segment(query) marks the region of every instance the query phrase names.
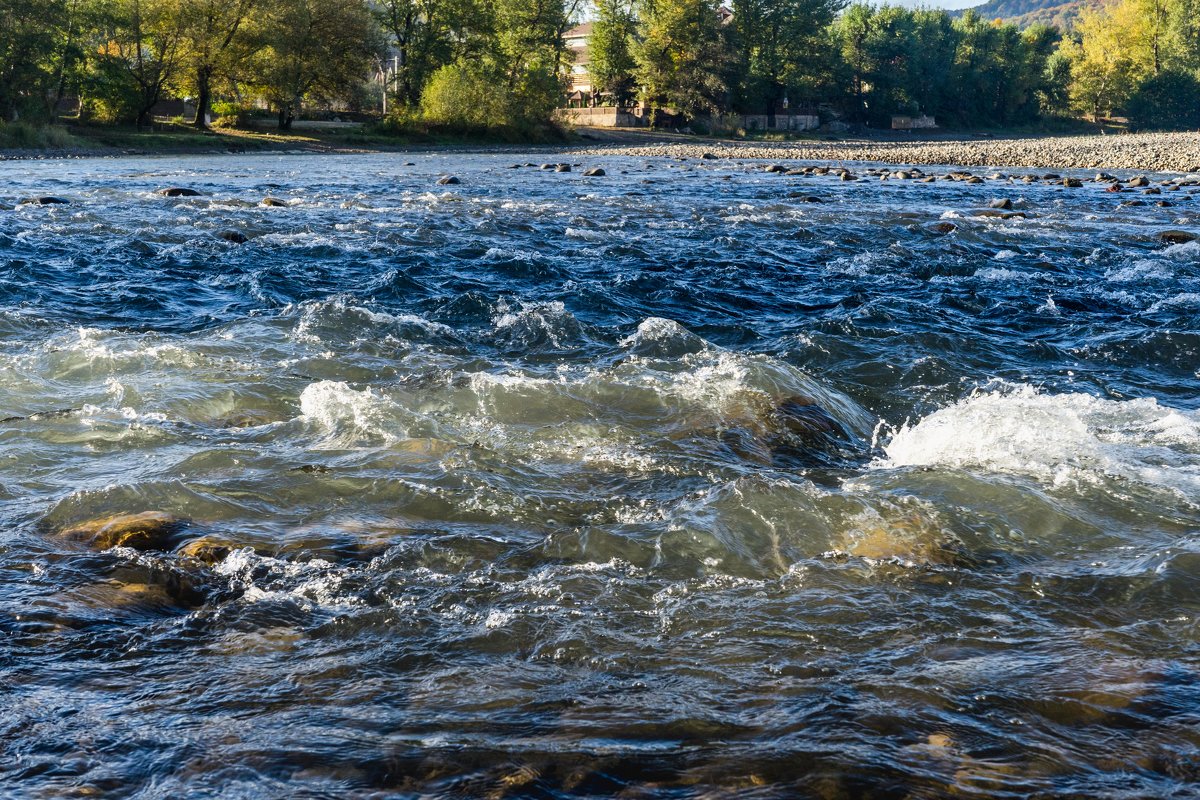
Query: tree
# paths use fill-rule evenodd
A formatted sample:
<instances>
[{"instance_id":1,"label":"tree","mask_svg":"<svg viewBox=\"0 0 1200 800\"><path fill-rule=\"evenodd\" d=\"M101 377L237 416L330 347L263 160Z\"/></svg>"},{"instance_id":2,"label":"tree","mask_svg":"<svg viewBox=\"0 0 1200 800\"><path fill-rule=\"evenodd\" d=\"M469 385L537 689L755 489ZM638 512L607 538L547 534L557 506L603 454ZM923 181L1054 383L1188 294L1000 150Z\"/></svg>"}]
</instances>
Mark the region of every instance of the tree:
<instances>
[{"instance_id":1,"label":"tree","mask_svg":"<svg viewBox=\"0 0 1200 800\"><path fill-rule=\"evenodd\" d=\"M1169 29L1170 45L1178 60L1178 66L1183 69L1195 71L1200 70L1200 0L1173 0L1169 7Z\"/></svg>"},{"instance_id":2,"label":"tree","mask_svg":"<svg viewBox=\"0 0 1200 800\"><path fill-rule=\"evenodd\" d=\"M495 33L494 49L490 59L498 90L502 92L506 100L508 122L523 127L546 125L560 103L567 85L569 62L563 36L577 10L579 0L493 0Z\"/></svg>"},{"instance_id":3,"label":"tree","mask_svg":"<svg viewBox=\"0 0 1200 800\"><path fill-rule=\"evenodd\" d=\"M48 64L56 49L56 44L67 28L66 4L60 0L0 0L0 119L13 120L18 118L23 110L40 109L41 100L52 81L52 74Z\"/></svg>"},{"instance_id":4,"label":"tree","mask_svg":"<svg viewBox=\"0 0 1200 800\"><path fill-rule=\"evenodd\" d=\"M182 24L174 6L167 0L117 0L105 22L104 44L94 60L84 92L99 101L112 119L134 121L140 130L150 125L152 109L162 98L166 89L177 77L183 36Z\"/></svg>"},{"instance_id":5,"label":"tree","mask_svg":"<svg viewBox=\"0 0 1200 800\"><path fill-rule=\"evenodd\" d=\"M418 103L429 79L440 68L480 54L485 49L483 44L492 34L489 9L474 0L382 0L373 6L373 12L378 23L391 39L391 43L396 49L395 73L392 91L397 105L410 107Z\"/></svg>"},{"instance_id":6,"label":"tree","mask_svg":"<svg viewBox=\"0 0 1200 800\"><path fill-rule=\"evenodd\" d=\"M727 72L732 60L716 0L647 0L643 14L644 36L637 49L638 75L646 99L655 111L670 106L688 119L703 113L716 112L728 105L729 86Z\"/></svg>"},{"instance_id":7,"label":"tree","mask_svg":"<svg viewBox=\"0 0 1200 800\"><path fill-rule=\"evenodd\" d=\"M1124 0L1106 11L1114 17L1114 24L1123 31L1122 42L1129 50L1135 71L1138 75L1158 74L1171 58L1170 19L1168 0Z\"/></svg>"},{"instance_id":8,"label":"tree","mask_svg":"<svg viewBox=\"0 0 1200 800\"><path fill-rule=\"evenodd\" d=\"M1047 59L1042 86L1039 97L1041 111L1055 115L1066 115L1070 109L1070 89L1072 82L1072 60L1063 50L1061 46Z\"/></svg>"},{"instance_id":9,"label":"tree","mask_svg":"<svg viewBox=\"0 0 1200 800\"><path fill-rule=\"evenodd\" d=\"M280 129L288 130L306 99L331 99L357 83L369 69L378 49L369 12L362 0L275 0L259 18L258 49L254 81L264 97L277 111Z\"/></svg>"},{"instance_id":10,"label":"tree","mask_svg":"<svg viewBox=\"0 0 1200 800\"><path fill-rule=\"evenodd\" d=\"M1098 121L1101 115L1121 106L1131 94L1137 78L1137 70L1129 48L1123 44L1123 32L1112 16L1103 11L1085 10L1081 12L1076 27L1077 41L1063 42L1062 51L1071 61L1072 82L1070 92L1071 103L1074 108Z\"/></svg>"},{"instance_id":11,"label":"tree","mask_svg":"<svg viewBox=\"0 0 1200 800\"><path fill-rule=\"evenodd\" d=\"M778 102L787 96L788 90L815 82L813 53L822 48L822 35L844 3L843 0L739 0L733 19L740 65L743 75L742 94L748 108L760 109L772 116Z\"/></svg>"},{"instance_id":12,"label":"tree","mask_svg":"<svg viewBox=\"0 0 1200 800\"><path fill-rule=\"evenodd\" d=\"M842 68L838 83L849 91L851 102L851 118L860 122L864 121L867 106L866 97L874 71L869 44L875 11L872 6L857 3L846 10L833 29L833 39L839 54Z\"/></svg>"},{"instance_id":13,"label":"tree","mask_svg":"<svg viewBox=\"0 0 1200 800\"><path fill-rule=\"evenodd\" d=\"M1126 111L1131 125L1137 128L1169 128L1194 130L1200 127L1200 81L1192 74L1181 70L1167 69L1143 79L1136 88L1126 105Z\"/></svg>"},{"instance_id":14,"label":"tree","mask_svg":"<svg viewBox=\"0 0 1200 800\"><path fill-rule=\"evenodd\" d=\"M588 68L594 89L612 96L616 106L621 107L627 105L636 92L637 81L635 75L637 63L633 53L637 28L637 20L631 0L598 0L596 7L596 17L588 44L589 64Z\"/></svg>"},{"instance_id":15,"label":"tree","mask_svg":"<svg viewBox=\"0 0 1200 800\"><path fill-rule=\"evenodd\" d=\"M182 60L186 61L187 83L195 92L196 115L194 125L201 130L207 129L207 116L211 106L214 80L231 71L239 61L249 57L245 31L248 21L259 5L259 0L178 0L178 14L183 26L185 46Z\"/></svg>"},{"instance_id":16,"label":"tree","mask_svg":"<svg viewBox=\"0 0 1200 800\"><path fill-rule=\"evenodd\" d=\"M914 61L915 19L911 11L893 6L875 7L859 4L848 9L835 29L835 37L846 68L843 80L848 83L852 92L852 115L854 119L881 126L890 125L890 116L902 110L909 112L916 110L912 82L918 68Z\"/></svg>"},{"instance_id":17,"label":"tree","mask_svg":"<svg viewBox=\"0 0 1200 800\"><path fill-rule=\"evenodd\" d=\"M912 13L911 36L906 57L907 71L905 78L905 92L918 111L944 118L951 107L953 92L952 72L959 40L958 34L949 15L942 11L928 10L918 10Z\"/></svg>"}]
</instances>

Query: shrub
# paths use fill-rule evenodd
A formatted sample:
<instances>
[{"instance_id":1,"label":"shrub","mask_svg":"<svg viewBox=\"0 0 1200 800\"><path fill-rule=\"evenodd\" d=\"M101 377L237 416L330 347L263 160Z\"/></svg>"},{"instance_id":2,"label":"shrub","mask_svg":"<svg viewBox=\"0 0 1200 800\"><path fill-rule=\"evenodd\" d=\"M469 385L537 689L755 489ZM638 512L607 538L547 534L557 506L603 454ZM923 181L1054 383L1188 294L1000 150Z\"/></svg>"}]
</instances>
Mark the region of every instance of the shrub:
<instances>
[{"instance_id":1,"label":"shrub","mask_svg":"<svg viewBox=\"0 0 1200 800\"><path fill-rule=\"evenodd\" d=\"M81 120L94 121L102 123L128 123L136 120L138 109L138 90L127 69L117 57L103 56L96 59L84 81L80 113Z\"/></svg>"},{"instance_id":2,"label":"shrub","mask_svg":"<svg viewBox=\"0 0 1200 800\"><path fill-rule=\"evenodd\" d=\"M1193 129L1200 128L1200 82L1192 74L1171 70L1165 70L1141 81L1126 105L1126 113L1132 128L1162 128Z\"/></svg>"},{"instance_id":3,"label":"shrub","mask_svg":"<svg viewBox=\"0 0 1200 800\"><path fill-rule=\"evenodd\" d=\"M34 149L51 148L60 149L72 146L75 142L64 127L53 125L38 126L24 122L14 122L8 123L0 122L0 149Z\"/></svg>"},{"instance_id":4,"label":"shrub","mask_svg":"<svg viewBox=\"0 0 1200 800\"><path fill-rule=\"evenodd\" d=\"M252 109L242 104L232 101L219 101L212 103L211 108L213 119L213 126L221 128L244 128L249 127Z\"/></svg>"},{"instance_id":5,"label":"shrub","mask_svg":"<svg viewBox=\"0 0 1200 800\"><path fill-rule=\"evenodd\" d=\"M421 115L424 120L435 125L466 129L483 129L502 126L508 121L505 105L493 89L493 82L480 71L471 67L455 64L440 68L431 77L421 97Z\"/></svg>"}]
</instances>

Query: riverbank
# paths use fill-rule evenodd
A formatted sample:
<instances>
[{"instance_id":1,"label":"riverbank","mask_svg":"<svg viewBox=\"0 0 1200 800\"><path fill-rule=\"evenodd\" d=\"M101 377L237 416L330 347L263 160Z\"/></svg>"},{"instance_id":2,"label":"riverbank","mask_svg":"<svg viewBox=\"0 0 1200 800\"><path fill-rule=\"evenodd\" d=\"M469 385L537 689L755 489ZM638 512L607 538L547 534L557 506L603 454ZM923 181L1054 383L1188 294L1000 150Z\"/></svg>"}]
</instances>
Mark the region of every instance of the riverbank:
<instances>
[{"instance_id":1,"label":"riverbank","mask_svg":"<svg viewBox=\"0 0 1200 800\"><path fill-rule=\"evenodd\" d=\"M152 155L217 155L261 152L298 154L359 153L397 152L447 148L489 149L528 149L535 146L544 149L547 145L513 145L502 140L418 132L401 136L358 128L324 130L298 129L293 131L216 129L204 132L182 124L158 125L152 132L120 128L75 126L23 127L19 136L0 136L0 161ZM0 134L6 133L0 125Z\"/></svg>"},{"instance_id":2,"label":"riverbank","mask_svg":"<svg viewBox=\"0 0 1200 800\"><path fill-rule=\"evenodd\" d=\"M769 142L721 139L639 130L578 129L571 143L523 145L466 138L406 138L362 131L328 131L280 132L223 130L205 133L180 128L144 133L116 129L84 128L56 138L54 146L0 149L0 160L95 157L126 155L212 155L253 152L300 153L366 153L426 151L432 149L450 149L523 152L533 149L587 155L688 158L716 157L764 160L806 160L826 162L884 162L889 164L1018 167L1049 169L1122 169L1159 172L1200 172L1200 135L1188 132L1093 135L1002 136L984 137L943 133L904 140L889 131L875 136Z\"/></svg>"},{"instance_id":3,"label":"riverbank","mask_svg":"<svg viewBox=\"0 0 1200 800\"><path fill-rule=\"evenodd\" d=\"M908 141L869 139L842 139L834 141L807 141L768 143L717 141L612 144L581 150L581 154L682 157L700 158L707 154L727 158L778 160L791 159L833 162L850 161L886 162L891 164L1022 167L1052 169L1123 169L1162 172L1200 172L1200 135L1188 132L998 138L960 138Z\"/></svg>"}]
</instances>

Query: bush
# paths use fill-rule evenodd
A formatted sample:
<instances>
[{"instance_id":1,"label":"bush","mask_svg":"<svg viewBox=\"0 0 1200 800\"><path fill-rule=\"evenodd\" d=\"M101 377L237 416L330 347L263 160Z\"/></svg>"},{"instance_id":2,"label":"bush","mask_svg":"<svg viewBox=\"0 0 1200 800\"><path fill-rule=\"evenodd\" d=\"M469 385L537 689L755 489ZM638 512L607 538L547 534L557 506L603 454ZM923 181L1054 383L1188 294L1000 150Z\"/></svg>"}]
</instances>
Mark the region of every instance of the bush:
<instances>
[{"instance_id":1,"label":"bush","mask_svg":"<svg viewBox=\"0 0 1200 800\"><path fill-rule=\"evenodd\" d=\"M60 149L72 146L75 142L65 128L53 125L39 126L23 122L0 123L0 149L41 149L45 148Z\"/></svg>"},{"instance_id":2,"label":"bush","mask_svg":"<svg viewBox=\"0 0 1200 800\"><path fill-rule=\"evenodd\" d=\"M250 127L250 121L254 112L252 108L234 101L218 101L211 104L211 111L213 119L212 126L220 128L245 128Z\"/></svg>"},{"instance_id":3,"label":"bush","mask_svg":"<svg viewBox=\"0 0 1200 800\"><path fill-rule=\"evenodd\" d=\"M84 80L80 113L81 120L109 123L130 123L136 120L138 109L138 90L127 69L117 57L101 56L95 60L91 70Z\"/></svg>"},{"instance_id":4,"label":"bush","mask_svg":"<svg viewBox=\"0 0 1200 800\"><path fill-rule=\"evenodd\" d=\"M435 71L422 94L420 106L420 121L429 129L463 135L480 135L512 141L549 141L563 138L562 130L551 120L562 96L562 86L558 78L550 71L533 66L521 73L509 91L507 78L492 75L474 66L450 65ZM411 116L402 124L412 127Z\"/></svg>"},{"instance_id":5,"label":"bush","mask_svg":"<svg viewBox=\"0 0 1200 800\"><path fill-rule=\"evenodd\" d=\"M1179 71L1165 70L1140 82L1126 105L1126 114L1132 127L1136 129L1151 128L1200 129L1200 82L1191 74Z\"/></svg>"},{"instance_id":6,"label":"bush","mask_svg":"<svg viewBox=\"0 0 1200 800\"><path fill-rule=\"evenodd\" d=\"M502 126L508 122L505 105L493 89L494 83L480 71L470 67L459 65L448 65L437 70L431 77L422 95L420 107L423 120L434 125L463 129L484 129Z\"/></svg>"}]
</instances>

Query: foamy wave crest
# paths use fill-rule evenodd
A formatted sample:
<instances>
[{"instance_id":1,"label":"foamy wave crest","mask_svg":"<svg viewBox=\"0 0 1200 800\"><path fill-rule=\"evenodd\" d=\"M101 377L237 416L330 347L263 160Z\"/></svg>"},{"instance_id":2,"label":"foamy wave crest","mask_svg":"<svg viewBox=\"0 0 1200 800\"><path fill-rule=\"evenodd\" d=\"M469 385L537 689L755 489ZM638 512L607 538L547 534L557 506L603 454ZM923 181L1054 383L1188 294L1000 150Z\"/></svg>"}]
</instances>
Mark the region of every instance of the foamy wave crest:
<instances>
[{"instance_id":1,"label":"foamy wave crest","mask_svg":"<svg viewBox=\"0 0 1200 800\"><path fill-rule=\"evenodd\" d=\"M392 401L369 388L356 390L344 382L322 381L306 386L300 397L302 418L324 430L328 435L317 444L317 449L336 449L389 444L407 436L400 417L401 408Z\"/></svg>"},{"instance_id":2,"label":"foamy wave crest","mask_svg":"<svg viewBox=\"0 0 1200 800\"><path fill-rule=\"evenodd\" d=\"M356 304L352 297L340 295L333 298L317 301L309 301L283 309L285 314L298 309L300 313L294 333L297 340L312 344L321 344L366 338L374 340L384 335L391 335L402 340L423 340L435 337L454 337L454 331L447 326L412 314L395 315Z\"/></svg>"},{"instance_id":3,"label":"foamy wave crest","mask_svg":"<svg viewBox=\"0 0 1200 800\"><path fill-rule=\"evenodd\" d=\"M678 356L705 350L709 345L704 339L689 331L676 321L658 317L650 317L642 321L635 332L621 341L621 345L628 348L636 354L662 358Z\"/></svg>"},{"instance_id":4,"label":"foamy wave crest","mask_svg":"<svg viewBox=\"0 0 1200 800\"><path fill-rule=\"evenodd\" d=\"M331 563L322 559L314 559L304 562L294 562L256 554L248 547L233 551L214 567L214 572L228 579L232 586L242 591L241 601L248 603L270 602L279 603L294 603L307 610L346 611L362 605L361 599L353 593L345 591L343 585L354 571Z\"/></svg>"},{"instance_id":5,"label":"foamy wave crest","mask_svg":"<svg viewBox=\"0 0 1200 800\"><path fill-rule=\"evenodd\" d=\"M556 348L563 348L568 341L579 339L582 335L582 326L560 301L524 304L521 308L515 311L502 302L493 321L498 339L510 345L531 346L547 343Z\"/></svg>"},{"instance_id":6,"label":"foamy wave crest","mask_svg":"<svg viewBox=\"0 0 1200 800\"><path fill-rule=\"evenodd\" d=\"M1111 477L1167 488L1192 497L1200 493L1200 414L1163 407L1153 398L1124 401L1107 400L1080 393L1052 395L1025 388L977 393L897 431L885 448L886 457L878 466L938 466L1023 474L1057 485Z\"/></svg>"}]
</instances>

